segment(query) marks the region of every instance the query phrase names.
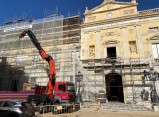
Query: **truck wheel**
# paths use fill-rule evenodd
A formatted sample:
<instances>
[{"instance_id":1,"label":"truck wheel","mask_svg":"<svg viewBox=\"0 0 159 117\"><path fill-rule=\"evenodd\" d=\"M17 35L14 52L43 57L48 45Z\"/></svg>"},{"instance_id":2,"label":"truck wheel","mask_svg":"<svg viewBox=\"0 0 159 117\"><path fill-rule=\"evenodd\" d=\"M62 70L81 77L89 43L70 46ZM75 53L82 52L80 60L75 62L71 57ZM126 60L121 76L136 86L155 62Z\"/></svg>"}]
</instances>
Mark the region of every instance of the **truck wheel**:
<instances>
[{"instance_id":1,"label":"truck wheel","mask_svg":"<svg viewBox=\"0 0 159 117\"><path fill-rule=\"evenodd\" d=\"M58 114L62 113L62 109L60 110L56 109L59 107L57 106L61 106L59 102L56 102L52 107L51 111L52 111L53 114Z\"/></svg>"},{"instance_id":2,"label":"truck wheel","mask_svg":"<svg viewBox=\"0 0 159 117\"><path fill-rule=\"evenodd\" d=\"M52 109L52 113L55 114L59 114L60 112L61 111L57 110L57 106L53 106Z\"/></svg>"}]
</instances>

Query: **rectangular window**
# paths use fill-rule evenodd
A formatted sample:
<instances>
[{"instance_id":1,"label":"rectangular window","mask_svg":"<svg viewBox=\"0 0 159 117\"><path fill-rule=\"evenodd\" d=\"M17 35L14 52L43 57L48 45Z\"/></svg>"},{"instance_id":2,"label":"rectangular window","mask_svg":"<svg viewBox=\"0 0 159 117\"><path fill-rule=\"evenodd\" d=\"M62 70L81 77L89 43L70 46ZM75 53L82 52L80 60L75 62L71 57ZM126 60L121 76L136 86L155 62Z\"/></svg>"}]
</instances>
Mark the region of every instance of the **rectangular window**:
<instances>
[{"instance_id":1,"label":"rectangular window","mask_svg":"<svg viewBox=\"0 0 159 117\"><path fill-rule=\"evenodd\" d=\"M152 44L152 48L153 54L154 59L158 59L159 57L159 44Z\"/></svg>"},{"instance_id":2,"label":"rectangular window","mask_svg":"<svg viewBox=\"0 0 159 117\"><path fill-rule=\"evenodd\" d=\"M65 85L66 84L60 84L58 87L59 90L65 91L66 90Z\"/></svg>"},{"instance_id":3,"label":"rectangular window","mask_svg":"<svg viewBox=\"0 0 159 117\"><path fill-rule=\"evenodd\" d=\"M108 47L107 50L107 57L110 58L114 58L115 59L117 57L116 52L116 47Z\"/></svg>"}]
</instances>

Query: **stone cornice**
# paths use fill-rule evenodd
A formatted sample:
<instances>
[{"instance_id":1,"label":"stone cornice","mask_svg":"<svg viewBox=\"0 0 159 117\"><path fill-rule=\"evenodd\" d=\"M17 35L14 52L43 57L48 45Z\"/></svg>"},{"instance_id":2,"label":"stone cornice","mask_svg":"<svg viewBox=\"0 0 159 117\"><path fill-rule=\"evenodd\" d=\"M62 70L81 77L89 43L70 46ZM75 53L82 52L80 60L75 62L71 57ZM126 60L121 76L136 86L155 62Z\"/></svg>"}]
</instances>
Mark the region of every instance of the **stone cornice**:
<instances>
[{"instance_id":1,"label":"stone cornice","mask_svg":"<svg viewBox=\"0 0 159 117\"><path fill-rule=\"evenodd\" d=\"M138 27L142 25L140 23L136 23L134 26L134 27Z\"/></svg>"},{"instance_id":2,"label":"stone cornice","mask_svg":"<svg viewBox=\"0 0 159 117\"><path fill-rule=\"evenodd\" d=\"M104 24L110 23L121 22L125 21L134 20L139 19L137 20L143 19L147 20L145 18L159 17L159 12L153 12L151 13L143 14L139 14L126 16L114 18L110 19L102 20L91 22L86 23L82 24L83 29L85 27L91 26L89 25L94 26Z\"/></svg>"},{"instance_id":3,"label":"stone cornice","mask_svg":"<svg viewBox=\"0 0 159 117\"><path fill-rule=\"evenodd\" d=\"M95 30L95 33L101 32L101 30Z\"/></svg>"}]
</instances>

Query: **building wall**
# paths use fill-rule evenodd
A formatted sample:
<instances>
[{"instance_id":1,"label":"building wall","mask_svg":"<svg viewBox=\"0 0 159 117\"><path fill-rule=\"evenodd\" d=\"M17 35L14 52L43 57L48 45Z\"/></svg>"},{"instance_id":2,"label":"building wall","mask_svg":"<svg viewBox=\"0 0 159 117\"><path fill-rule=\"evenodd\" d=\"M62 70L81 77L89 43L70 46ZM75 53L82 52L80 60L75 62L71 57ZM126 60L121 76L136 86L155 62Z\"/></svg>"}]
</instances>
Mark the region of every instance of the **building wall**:
<instances>
[{"instance_id":1,"label":"building wall","mask_svg":"<svg viewBox=\"0 0 159 117\"><path fill-rule=\"evenodd\" d=\"M116 73L122 76L123 91L124 99L124 103L130 103L134 102L140 104L141 100L142 100L141 93L144 89L150 93L150 88L148 85L150 83L148 80L146 81L147 85L145 86L142 81L142 74L144 70L149 70L152 66L156 72L159 70L157 61L156 63L157 58L154 58L154 53L152 49L152 44L156 43L157 44L159 43L158 39L159 29L158 31L159 25L159 20L158 13L159 15L158 9L143 11L137 11L137 5L138 5L135 1L129 2L120 2L112 0L108 1L104 1L101 5L89 10L86 7L85 16L85 20L82 25L81 34L81 60L82 62L88 78L93 79L92 76L96 77L96 87L95 92L96 94L99 90L103 90L107 93L106 91L107 87L105 81L106 80L105 76L111 73ZM116 53L116 57L109 56L109 49L106 48L115 47ZM99 87L97 81L103 81L101 87ZM115 60L115 65L113 65L113 60ZM149 97L149 103L151 102Z\"/></svg>"},{"instance_id":2,"label":"building wall","mask_svg":"<svg viewBox=\"0 0 159 117\"><path fill-rule=\"evenodd\" d=\"M36 20L32 22L27 22L27 21L19 23L15 23L8 25L0 27L0 54L1 62L0 69L5 72L0 72L1 85L0 90L9 91L13 89L15 79L17 83L18 90L22 90L23 84L26 83L31 83L41 85L47 85L49 69L48 63L42 59L37 50L34 46L30 40L28 36L26 36L20 40L18 38L20 33L24 31L29 29L33 32L43 48L47 54L49 54L54 58L57 73L56 77L56 81L70 81L75 82L75 75L78 69L77 66L79 59L79 52L80 30L80 18L77 14L77 16L73 16L68 18L63 18L63 16L58 16Z\"/></svg>"}]
</instances>

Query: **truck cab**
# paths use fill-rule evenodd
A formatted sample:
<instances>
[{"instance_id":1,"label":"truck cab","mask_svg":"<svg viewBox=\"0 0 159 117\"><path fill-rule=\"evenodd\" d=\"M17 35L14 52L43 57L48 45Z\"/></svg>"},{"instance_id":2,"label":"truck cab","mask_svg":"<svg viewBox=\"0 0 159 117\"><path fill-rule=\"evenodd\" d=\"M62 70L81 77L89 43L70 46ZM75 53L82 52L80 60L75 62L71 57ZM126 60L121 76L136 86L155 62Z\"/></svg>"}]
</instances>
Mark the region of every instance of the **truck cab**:
<instances>
[{"instance_id":1,"label":"truck cab","mask_svg":"<svg viewBox=\"0 0 159 117\"><path fill-rule=\"evenodd\" d=\"M35 85L34 89L35 95L32 95L28 98L31 100L39 101L46 100L48 101L46 102L50 102L54 104L55 103L62 104L62 103L66 104L75 102L76 97L76 93L74 83L70 82L66 82L61 81L57 82L56 81L52 94L47 96L45 92L47 88L47 86L43 86Z\"/></svg>"},{"instance_id":2,"label":"truck cab","mask_svg":"<svg viewBox=\"0 0 159 117\"><path fill-rule=\"evenodd\" d=\"M53 94L51 96L45 95L45 91L47 87L45 86L36 86L35 89L35 93L34 97L33 94L30 99L32 98L32 100L36 100L36 106L38 107L37 109L39 113L41 113L45 110L47 110L45 106L44 108L45 105L49 105L49 108L51 105L52 111L51 109L52 113L58 113L63 110L65 109L72 108L73 108L72 105L75 104L76 98L76 93L74 83L70 82L64 82L60 81L62 82L56 82L54 87Z\"/></svg>"},{"instance_id":3,"label":"truck cab","mask_svg":"<svg viewBox=\"0 0 159 117\"><path fill-rule=\"evenodd\" d=\"M73 83L71 82L56 82L54 89L53 96L54 100L58 100L60 104L61 103L65 103L67 104L70 103L75 102L76 96L75 87Z\"/></svg>"}]
</instances>

